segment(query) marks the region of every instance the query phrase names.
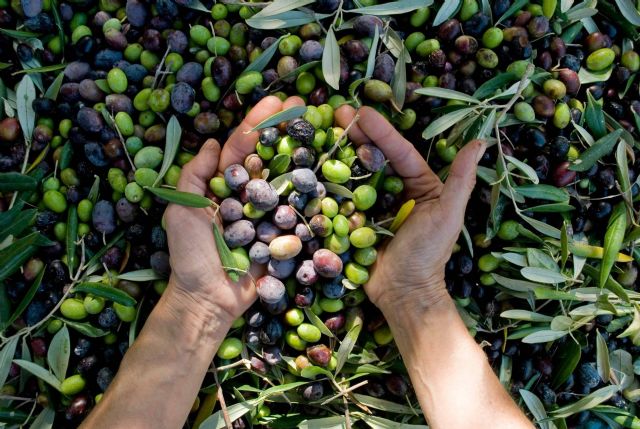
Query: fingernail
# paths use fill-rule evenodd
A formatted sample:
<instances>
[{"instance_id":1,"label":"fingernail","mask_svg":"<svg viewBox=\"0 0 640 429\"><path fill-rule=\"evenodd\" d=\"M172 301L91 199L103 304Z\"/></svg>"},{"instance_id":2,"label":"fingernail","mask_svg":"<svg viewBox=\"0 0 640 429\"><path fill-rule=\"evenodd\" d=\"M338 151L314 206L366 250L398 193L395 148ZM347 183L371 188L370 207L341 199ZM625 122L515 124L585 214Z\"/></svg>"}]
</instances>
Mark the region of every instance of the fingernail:
<instances>
[{"instance_id":1,"label":"fingernail","mask_svg":"<svg viewBox=\"0 0 640 429\"><path fill-rule=\"evenodd\" d=\"M487 146L485 141L480 141L479 146L477 150L476 157L476 163L478 163L482 158L486 150L486 148Z\"/></svg>"}]
</instances>

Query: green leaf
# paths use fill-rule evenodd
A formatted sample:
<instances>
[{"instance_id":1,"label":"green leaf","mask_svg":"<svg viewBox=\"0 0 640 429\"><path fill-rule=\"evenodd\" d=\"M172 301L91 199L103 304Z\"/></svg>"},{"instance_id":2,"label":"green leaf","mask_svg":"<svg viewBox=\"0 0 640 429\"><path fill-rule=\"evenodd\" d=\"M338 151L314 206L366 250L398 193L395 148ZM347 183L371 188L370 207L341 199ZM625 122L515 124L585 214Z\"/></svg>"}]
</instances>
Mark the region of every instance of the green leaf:
<instances>
[{"instance_id":1,"label":"green leaf","mask_svg":"<svg viewBox=\"0 0 640 429\"><path fill-rule=\"evenodd\" d=\"M539 178L537 174L534 169L527 164L523 162L512 156L504 155L505 159L506 159L526 176L529 180L535 184L539 184Z\"/></svg>"},{"instance_id":2,"label":"green leaf","mask_svg":"<svg viewBox=\"0 0 640 429\"><path fill-rule=\"evenodd\" d=\"M39 272L33 282L12 314L6 322L0 327L0 331L4 330L7 327L12 325L26 309L33 299L42 281L45 271L44 266Z\"/></svg>"},{"instance_id":3,"label":"green leaf","mask_svg":"<svg viewBox=\"0 0 640 429\"><path fill-rule=\"evenodd\" d=\"M283 192L285 192L288 187L292 177L292 172L281 174L275 178L270 182L269 182L271 186L273 186L277 193L281 196Z\"/></svg>"},{"instance_id":4,"label":"green leaf","mask_svg":"<svg viewBox=\"0 0 640 429\"><path fill-rule=\"evenodd\" d=\"M497 26L502 22L510 17L517 12L523 9L526 4L530 1L526 0L516 0L507 11L495 22L494 26Z\"/></svg>"},{"instance_id":5,"label":"green leaf","mask_svg":"<svg viewBox=\"0 0 640 429\"><path fill-rule=\"evenodd\" d=\"M283 38L284 38L290 35L288 33L281 36L265 50L254 60L247 66L243 72L244 73L251 71L255 71L262 72L269 63L278 49L279 45ZM265 11L269 7L267 7L253 17ZM270 5L271 7L275 2Z\"/></svg>"},{"instance_id":6,"label":"green leaf","mask_svg":"<svg viewBox=\"0 0 640 429\"><path fill-rule=\"evenodd\" d=\"M32 106L33 101L36 97L36 89L30 76L25 75L18 84L16 88L16 102L17 114L25 139L30 142L35 125L35 112Z\"/></svg>"},{"instance_id":7,"label":"green leaf","mask_svg":"<svg viewBox=\"0 0 640 429\"><path fill-rule=\"evenodd\" d=\"M27 228L31 225L37 214L37 209L17 210L13 210L18 206L16 205L9 211L3 213L12 213L10 224L0 221L0 242L7 238L10 235L17 236L23 232Z\"/></svg>"},{"instance_id":8,"label":"green leaf","mask_svg":"<svg viewBox=\"0 0 640 429\"><path fill-rule=\"evenodd\" d=\"M346 429L346 418L344 415L338 416L324 417L313 419L308 419L303 421L298 425L298 429Z\"/></svg>"},{"instance_id":9,"label":"green leaf","mask_svg":"<svg viewBox=\"0 0 640 429\"><path fill-rule=\"evenodd\" d=\"M163 160L159 173L152 186L157 187L173 163L176 154L179 148L182 129L178 120L173 114L166 125L166 137Z\"/></svg>"},{"instance_id":10,"label":"green leaf","mask_svg":"<svg viewBox=\"0 0 640 429\"><path fill-rule=\"evenodd\" d=\"M525 267L520 270L523 277L531 281L546 284L557 284L566 282L567 280L563 275L555 271L544 268L532 267Z\"/></svg>"},{"instance_id":11,"label":"green leaf","mask_svg":"<svg viewBox=\"0 0 640 429\"><path fill-rule=\"evenodd\" d=\"M340 345L336 354L337 363L334 373L338 374L346 362L357 341L359 335L362 328L362 324L358 323L353 326L345 336L342 341Z\"/></svg>"},{"instance_id":12,"label":"green leaf","mask_svg":"<svg viewBox=\"0 0 640 429\"><path fill-rule=\"evenodd\" d=\"M365 79L370 79L374 71L376 60L377 53L377 49L380 37L379 28L376 24L374 27L374 34L371 45L367 61L367 67L365 75Z\"/></svg>"},{"instance_id":13,"label":"green leaf","mask_svg":"<svg viewBox=\"0 0 640 429\"><path fill-rule=\"evenodd\" d=\"M357 414L371 429L428 429L428 426L424 425L419 425L406 423L402 423L386 419L379 416L370 415L362 413Z\"/></svg>"},{"instance_id":14,"label":"green leaf","mask_svg":"<svg viewBox=\"0 0 640 429\"><path fill-rule=\"evenodd\" d=\"M100 177L96 175L94 175L94 180L87 196L87 200L88 199L94 204L94 206L97 201L99 196L100 182Z\"/></svg>"},{"instance_id":15,"label":"green leaf","mask_svg":"<svg viewBox=\"0 0 640 429\"><path fill-rule=\"evenodd\" d=\"M233 270L238 268L237 262L235 256L231 252L223 237L222 233L219 226L215 223L213 223L213 230L216 247L223 267L229 277L233 281L239 281L239 274L237 270Z\"/></svg>"},{"instance_id":16,"label":"green leaf","mask_svg":"<svg viewBox=\"0 0 640 429\"><path fill-rule=\"evenodd\" d=\"M90 267L97 263L104 254L112 247L122 239L124 235L124 231L120 231L104 246L97 252L91 257L85 265L86 267Z\"/></svg>"},{"instance_id":17,"label":"green leaf","mask_svg":"<svg viewBox=\"0 0 640 429\"><path fill-rule=\"evenodd\" d=\"M120 274L116 277L120 280L124 280L138 282L143 282L157 280L164 278L161 276L152 269L142 269L140 270L133 271L126 273Z\"/></svg>"},{"instance_id":18,"label":"green leaf","mask_svg":"<svg viewBox=\"0 0 640 429\"><path fill-rule=\"evenodd\" d=\"M399 414L411 415L415 415L416 410L421 414L419 411L410 407L387 400L366 395L354 393L353 395L356 400L361 403L371 408L387 412Z\"/></svg>"},{"instance_id":19,"label":"green leaf","mask_svg":"<svg viewBox=\"0 0 640 429\"><path fill-rule=\"evenodd\" d=\"M615 0L616 5L617 5L620 12L624 17L628 21L635 26L640 26L640 14L637 9L635 4L630 0Z\"/></svg>"},{"instance_id":20,"label":"green leaf","mask_svg":"<svg viewBox=\"0 0 640 429\"><path fill-rule=\"evenodd\" d=\"M568 417L581 411L590 409L608 400L619 391L619 387L616 385L610 385L612 386L607 386L592 392L586 396L572 404L561 407L551 412L554 418L561 418Z\"/></svg>"},{"instance_id":21,"label":"green leaf","mask_svg":"<svg viewBox=\"0 0 640 429\"><path fill-rule=\"evenodd\" d=\"M627 209L625 204L621 201L614 209L608 224L604 239L604 250L599 279L599 286L604 287L622 246L627 225Z\"/></svg>"},{"instance_id":22,"label":"green leaf","mask_svg":"<svg viewBox=\"0 0 640 429\"><path fill-rule=\"evenodd\" d=\"M341 185L330 182L322 182L327 192L328 193L343 197L350 199L353 199L353 193L347 188Z\"/></svg>"},{"instance_id":23,"label":"green leaf","mask_svg":"<svg viewBox=\"0 0 640 429\"><path fill-rule=\"evenodd\" d=\"M252 16L257 17L266 17L280 14L286 12L290 11L297 8L302 7L315 2L315 0L275 0L266 7L259 12Z\"/></svg>"},{"instance_id":24,"label":"green leaf","mask_svg":"<svg viewBox=\"0 0 640 429\"><path fill-rule=\"evenodd\" d=\"M333 28L330 28L327 33L325 40L325 44L322 59L322 70L324 78L327 84L336 90L339 88L340 72L340 50Z\"/></svg>"},{"instance_id":25,"label":"green leaf","mask_svg":"<svg viewBox=\"0 0 640 429\"><path fill-rule=\"evenodd\" d=\"M551 204L545 204L526 208L527 212L540 213L562 213L569 212L575 210L575 208L569 204L561 203L555 203Z\"/></svg>"},{"instance_id":26,"label":"green leaf","mask_svg":"<svg viewBox=\"0 0 640 429\"><path fill-rule=\"evenodd\" d=\"M287 154L282 153L275 156L270 162L268 166L269 170L269 174L274 176L281 175L287 171L291 162L291 156Z\"/></svg>"},{"instance_id":27,"label":"green leaf","mask_svg":"<svg viewBox=\"0 0 640 429\"><path fill-rule=\"evenodd\" d=\"M527 184L514 187L514 190L519 194L526 198L545 200L557 202L568 202L570 197L568 192L564 189L557 188L557 187L545 184Z\"/></svg>"},{"instance_id":28,"label":"green leaf","mask_svg":"<svg viewBox=\"0 0 640 429\"><path fill-rule=\"evenodd\" d=\"M19 39L30 39L39 37L39 35L40 34L27 31L15 30L3 28L0 28L0 33L2 33L12 38Z\"/></svg>"},{"instance_id":29,"label":"green leaf","mask_svg":"<svg viewBox=\"0 0 640 429\"><path fill-rule=\"evenodd\" d=\"M68 140L62 148L59 159L59 166L60 170L65 169L70 166L73 154L73 148L70 142Z\"/></svg>"},{"instance_id":30,"label":"green leaf","mask_svg":"<svg viewBox=\"0 0 640 429\"><path fill-rule=\"evenodd\" d=\"M574 371L580 361L581 355L581 347L574 339L566 339L568 340L559 345L558 349L553 356L554 368L551 380L552 384L556 389L562 385Z\"/></svg>"},{"instance_id":31,"label":"green leaf","mask_svg":"<svg viewBox=\"0 0 640 429\"><path fill-rule=\"evenodd\" d=\"M556 228L538 220L527 216L522 214L523 213L518 212L518 215L530 225L539 232L551 238L560 239L561 234L560 230Z\"/></svg>"},{"instance_id":32,"label":"green leaf","mask_svg":"<svg viewBox=\"0 0 640 429\"><path fill-rule=\"evenodd\" d=\"M462 120L468 115L474 112L475 108L471 107L467 108L462 108L444 115L431 122L423 132L422 136L426 141L437 136L455 125Z\"/></svg>"},{"instance_id":33,"label":"green leaf","mask_svg":"<svg viewBox=\"0 0 640 429\"><path fill-rule=\"evenodd\" d=\"M32 191L37 189L38 182L32 177L27 175L16 172L8 172L4 173L0 173L0 192L25 191Z\"/></svg>"},{"instance_id":34,"label":"green leaf","mask_svg":"<svg viewBox=\"0 0 640 429\"><path fill-rule=\"evenodd\" d=\"M569 254L568 241L567 223L563 222L561 229L561 262L562 268L564 268L568 259Z\"/></svg>"},{"instance_id":35,"label":"green leaf","mask_svg":"<svg viewBox=\"0 0 640 429\"><path fill-rule=\"evenodd\" d=\"M606 383L609 382L610 376L610 369L611 371L609 356L609 351L606 342L602 336L599 331L597 331L596 338L596 358L597 369L602 381Z\"/></svg>"},{"instance_id":36,"label":"green leaf","mask_svg":"<svg viewBox=\"0 0 640 429\"><path fill-rule=\"evenodd\" d=\"M524 343L530 344L551 342L563 337L569 333L566 331L542 330L530 334L523 338L522 341Z\"/></svg>"},{"instance_id":37,"label":"green leaf","mask_svg":"<svg viewBox=\"0 0 640 429\"><path fill-rule=\"evenodd\" d=\"M240 403L229 406L226 410L231 421L235 421L246 414L254 410L261 402L253 399L248 401L244 401ZM200 425L198 429L221 429L226 426L222 410L220 410L204 420Z\"/></svg>"},{"instance_id":38,"label":"green leaf","mask_svg":"<svg viewBox=\"0 0 640 429\"><path fill-rule=\"evenodd\" d=\"M401 111L405 101L406 89L406 59L408 55L408 51L404 48L400 53L395 65L394 72L391 83L393 98L394 107L399 111Z\"/></svg>"},{"instance_id":39,"label":"green leaf","mask_svg":"<svg viewBox=\"0 0 640 429\"><path fill-rule=\"evenodd\" d=\"M416 90L415 93L423 95L437 97L450 100L456 100L470 103L475 104L479 104L480 102L477 98L473 97L461 92L444 88L434 87L424 87Z\"/></svg>"},{"instance_id":40,"label":"green leaf","mask_svg":"<svg viewBox=\"0 0 640 429\"><path fill-rule=\"evenodd\" d=\"M627 153L627 145L624 141L620 141L617 146L615 155L616 159L617 167L616 171L617 173L618 182L620 185L621 190L626 196L630 201L632 197L630 192L631 188L631 184L629 178L629 173Z\"/></svg>"},{"instance_id":41,"label":"green leaf","mask_svg":"<svg viewBox=\"0 0 640 429\"><path fill-rule=\"evenodd\" d=\"M109 332L93 326L93 325L88 322L78 322L70 320L60 317L56 318L65 323L69 327L75 330L81 334L93 338L97 338L102 337L108 334Z\"/></svg>"},{"instance_id":42,"label":"green leaf","mask_svg":"<svg viewBox=\"0 0 640 429\"><path fill-rule=\"evenodd\" d=\"M63 326L54 336L52 339L47 352L47 361L50 368L61 383L65 379L70 356L70 341L69 332L66 326Z\"/></svg>"},{"instance_id":43,"label":"green leaf","mask_svg":"<svg viewBox=\"0 0 640 429\"><path fill-rule=\"evenodd\" d=\"M11 367L12 362L16 351L18 342L20 337L18 335L14 335L7 341L0 351L0 384L4 386L8 377Z\"/></svg>"},{"instance_id":44,"label":"green leaf","mask_svg":"<svg viewBox=\"0 0 640 429\"><path fill-rule=\"evenodd\" d=\"M254 131L269 127L276 126L282 122L284 122L300 117L306 113L307 107L305 106L295 106L277 113L267 118L254 127L251 131Z\"/></svg>"},{"instance_id":45,"label":"green leaf","mask_svg":"<svg viewBox=\"0 0 640 429\"><path fill-rule=\"evenodd\" d=\"M304 11L294 10L271 16L254 16L244 21L250 26L259 29L268 30L294 27L299 26L320 20L331 15L325 14L317 14L310 11Z\"/></svg>"},{"instance_id":46,"label":"green leaf","mask_svg":"<svg viewBox=\"0 0 640 429\"><path fill-rule=\"evenodd\" d=\"M132 306L136 305L136 300L124 291L111 286L106 285L102 283L92 282L83 282L74 287L74 292L78 292L91 294L95 296L104 298L111 301L116 302L125 306Z\"/></svg>"},{"instance_id":47,"label":"green leaf","mask_svg":"<svg viewBox=\"0 0 640 429\"><path fill-rule=\"evenodd\" d=\"M44 97L56 101L61 86L64 78L64 72L60 72L45 92Z\"/></svg>"},{"instance_id":48,"label":"green leaf","mask_svg":"<svg viewBox=\"0 0 640 429\"><path fill-rule=\"evenodd\" d=\"M312 380L316 379L320 375L326 376L332 378L332 374L327 369L314 365L310 365L302 369L300 373L301 377Z\"/></svg>"},{"instance_id":49,"label":"green leaf","mask_svg":"<svg viewBox=\"0 0 640 429\"><path fill-rule=\"evenodd\" d=\"M56 415L55 411L51 408L47 407L48 408L44 408L32 423L29 429L52 429L53 425Z\"/></svg>"},{"instance_id":50,"label":"green leaf","mask_svg":"<svg viewBox=\"0 0 640 429\"><path fill-rule=\"evenodd\" d=\"M524 310L514 309L503 311L500 315L501 317L516 320L520 320L534 322L551 322L553 318L550 316L530 311Z\"/></svg>"},{"instance_id":51,"label":"green leaf","mask_svg":"<svg viewBox=\"0 0 640 429\"><path fill-rule=\"evenodd\" d=\"M210 13L210 9L206 7L202 4L200 0L189 0L185 5L185 7L202 12L209 13Z\"/></svg>"},{"instance_id":52,"label":"green leaf","mask_svg":"<svg viewBox=\"0 0 640 429\"><path fill-rule=\"evenodd\" d=\"M50 65L20 70L11 74L13 75L26 74L39 73L45 73L60 70L65 68L68 64L54 64Z\"/></svg>"},{"instance_id":53,"label":"green leaf","mask_svg":"<svg viewBox=\"0 0 640 429\"><path fill-rule=\"evenodd\" d=\"M0 424L6 427L5 423L10 424L15 424L9 427L22 427L25 421L29 419L29 414L23 411L5 407L0 407Z\"/></svg>"},{"instance_id":54,"label":"green leaf","mask_svg":"<svg viewBox=\"0 0 640 429\"><path fill-rule=\"evenodd\" d=\"M354 13L370 15L380 15L384 16L402 14L410 12L420 8L427 7L433 4L433 0L398 0L396 1L388 2L383 4L379 4L371 6L361 7L349 10L345 10L346 13Z\"/></svg>"},{"instance_id":55,"label":"green leaf","mask_svg":"<svg viewBox=\"0 0 640 429\"><path fill-rule=\"evenodd\" d=\"M588 90L587 93L587 104L585 108L584 115L586 124L595 136L597 138L603 138L607 133L605 125L605 119L602 107L594 98Z\"/></svg>"},{"instance_id":56,"label":"green leaf","mask_svg":"<svg viewBox=\"0 0 640 429\"><path fill-rule=\"evenodd\" d=\"M454 15L458 11L462 4L462 0L445 0L441 7L439 8L438 12L435 17L433 22L433 26L438 26L446 21Z\"/></svg>"},{"instance_id":57,"label":"green leaf","mask_svg":"<svg viewBox=\"0 0 640 429\"><path fill-rule=\"evenodd\" d=\"M304 308L304 312L308 320L316 327L321 331L321 333L331 338L335 338L335 336L326 326L322 321L311 309L306 307Z\"/></svg>"},{"instance_id":58,"label":"green leaf","mask_svg":"<svg viewBox=\"0 0 640 429\"><path fill-rule=\"evenodd\" d=\"M313 68L321 63L317 59L316 61L312 61L301 65L292 71L282 76L280 76L266 87L267 91L271 87L276 83L283 81L285 81L290 78L296 77L303 72Z\"/></svg>"},{"instance_id":59,"label":"green leaf","mask_svg":"<svg viewBox=\"0 0 640 429\"><path fill-rule=\"evenodd\" d=\"M35 376L40 379L47 383L59 391L61 386L61 382L50 372L44 368L36 364L25 360L17 359L13 361L19 366Z\"/></svg>"},{"instance_id":60,"label":"green leaf","mask_svg":"<svg viewBox=\"0 0 640 429\"><path fill-rule=\"evenodd\" d=\"M626 350L622 349L618 349L611 352L609 356L609 359L613 373L617 375L618 383L619 387L623 390L631 388L635 381L633 358L631 354Z\"/></svg>"},{"instance_id":61,"label":"green leaf","mask_svg":"<svg viewBox=\"0 0 640 429\"><path fill-rule=\"evenodd\" d=\"M66 252L68 260L69 277L73 277L73 271L76 267L77 263L76 246L76 242L78 238L78 224L77 207L73 204L69 206L67 215L66 236Z\"/></svg>"},{"instance_id":62,"label":"green leaf","mask_svg":"<svg viewBox=\"0 0 640 429\"><path fill-rule=\"evenodd\" d=\"M157 196L171 203L189 207L200 208L205 208L212 205L212 201L208 198L192 193L165 188L158 188L146 187L147 190Z\"/></svg>"},{"instance_id":63,"label":"green leaf","mask_svg":"<svg viewBox=\"0 0 640 429\"><path fill-rule=\"evenodd\" d=\"M473 95L473 97L479 100L482 100L493 95L497 90L503 88L505 85L519 80L515 74L508 72L504 72L498 74L494 77L485 82L477 88Z\"/></svg>"},{"instance_id":64,"label":"green leaf","mask_svg":"<svg viewBox=\"0 0 640 429\"><path fill-rule=\"evenodd\" d=\"M519 392L527 407L542 429L551 429L550 423L546 421L548 417L544 406L538 397L533 393L527 390L521 389L520 388Z\"/></svg>"},{"instance_id":65,"label":"green leaf","mask_svg":"<svg viewBox=\"0 0 640 429\"><path fill-rule=\"evenodd\" d=\"M405 62L411 62L410 56L405 48L403 39L389 26L387 26L385 32L382 33L381 38L384 44L395 57L399 58L402 52L405 52Z\"/></svg>"},{"instance_id":66,"label":"green leaf","mask_svg":"<svg viewBox=\"0 0 640 429\"><path fill-rule=\"evenodd\" d=\"M10 245L0 251L0 260L2 263L0 266L0 282L6 279L18 269L35 253L41 236L39 232L34 232L14 242Z\"/></svg>"}]
</instances>

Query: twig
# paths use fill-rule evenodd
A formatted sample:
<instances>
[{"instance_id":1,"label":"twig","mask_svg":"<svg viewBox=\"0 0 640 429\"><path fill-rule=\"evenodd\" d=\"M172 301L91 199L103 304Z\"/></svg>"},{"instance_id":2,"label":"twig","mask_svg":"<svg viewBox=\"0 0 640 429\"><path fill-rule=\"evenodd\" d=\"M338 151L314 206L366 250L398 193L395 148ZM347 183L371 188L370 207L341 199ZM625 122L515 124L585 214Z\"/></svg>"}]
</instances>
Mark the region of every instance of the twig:
<instances>
[{"instance_id":1,"label":"twig","mask_svg":"<svg viewBox=\"0 0 640 429\"><path fill-rule=\"evenodd\" d=\"M212 363L212 368L213 366L214 371L212 371L217 388L217 393L219 404L220 402L221 409L225 423L225 427L228 429L232 429L232 423L229 416L226 404L221 386L218 378L216 369L215 364Z\"/></svg>"},{"instance_id":2,"label":"twig","mask_svg":"<svg viewBox=\"0 0 640 429\"><path fill-rule=\"evenodd\" d=\"M368 380L365 380L352 386L346 389L343 388L338 384L340 391L340 392L326 400L319 405L323 406L340 397L340 396L344 396L356 389L365 385L368 384Z\"/></svg>"}]
</instances>

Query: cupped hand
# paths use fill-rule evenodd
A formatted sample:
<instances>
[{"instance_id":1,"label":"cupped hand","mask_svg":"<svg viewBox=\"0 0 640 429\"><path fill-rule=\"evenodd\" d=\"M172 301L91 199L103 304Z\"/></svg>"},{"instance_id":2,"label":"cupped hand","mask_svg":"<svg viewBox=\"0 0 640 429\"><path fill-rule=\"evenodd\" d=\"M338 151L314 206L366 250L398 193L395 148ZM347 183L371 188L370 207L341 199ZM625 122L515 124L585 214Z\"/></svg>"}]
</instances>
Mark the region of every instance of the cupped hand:
<instances>
[{"instance_id":1,"label":"cupped hand","mask_svg":"<svg viewBox=\"0 0 640 429\"><path fill-rule=\"evenodd\" d=\"M222 267L212 232L212 224L215 214L215 208L200 209L170 204L166 211L165 216L172 271L169 287L173 288L197 307L203 306L208 310L212 308L231 321L240 316L256 299L256 291L250 275L242 276L239 282L231 281ZM283 110L296 105L304 105L303 100L298 97L289 98L284 103L276 97L270 96L260 101L248 114L227 141L221 151L219 143L214 139L207 140L198 153L182 170L177 190L204 195L209 195L208 186L209 180L216 174L221 175L228 166L237 163L242 164L246 156L254 152L258 136L258 131L248 132L263 120ZM254 278L257 273L252 267Z\"/></svg>"},{"instance_id":2,"label":"cupped hand","mask_svg":"<svg viewBox=\"0 0 640 429\"><path fill-rule=\"evenodd\" d=\"M383 311L397 311L401 308L425 309L446 299L448 295L444 283L445 265L451 254L462 227L467 203L475 184L477 163L483 155L485 148L484 142L477 140L471 141L459 152L450 169L447 180L444 185L412 144L399 134L385 118L371 107L363 107L356 111L352 106L343 106L336 111L336 120L340 126L347 127L357 113L360 119L348 129L350 138L356 145L373 143L383 151L396 173L404 179L406 199L415 199L416 204L412 212L391 240L380 249L371 277L365 287L368 297Z\"/></svg>"}]
</instances>

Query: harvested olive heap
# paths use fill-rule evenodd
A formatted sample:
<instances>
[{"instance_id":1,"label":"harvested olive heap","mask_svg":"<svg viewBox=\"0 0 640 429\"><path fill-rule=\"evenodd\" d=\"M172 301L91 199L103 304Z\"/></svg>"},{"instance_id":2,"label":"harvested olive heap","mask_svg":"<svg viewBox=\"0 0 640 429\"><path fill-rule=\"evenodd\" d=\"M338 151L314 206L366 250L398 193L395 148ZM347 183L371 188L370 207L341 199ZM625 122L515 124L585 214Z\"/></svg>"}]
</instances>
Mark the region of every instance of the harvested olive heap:
<instances>
[{"instance_id":1,"label":"harvested olive heap","mask_svg":"<svg viewBox=\"0 0 640 429\"><path fill-rule=\"evenodd\" d=\"M413 143L443 181L458 150L475 137L488 140L462 233L446 269L446 284L468 329L480 343L502 383L530 418L547 428L639 427L640 321L638 275L640 228L640 104L638 43L640 14L633 0L581 2L549 0L280 0L256 3L202 0L0 0L0 422L10 427L76 427L100 399L165 287L171 270L162 216L169 202L200 206L216 204L223 224L212 231L228 277L245 276L251 260L265 265L265 275L254 279L260 299L233 327L214 361L226 407L220 405L216 379L208 373L188 420L188 427L223 428L226 413L236 428L267 427L393 427L396 422L426 427L387 323L362 290L380 246L411 213L412 203L403 196L403 184L374 146L355 147L334 120L334 111L343 104L373 106ZM301 96L308 106L284 111L261 124L254 154L210 182L212 200L180 195L174 190L183 167L210 136L223 143L250 110L264 96Z\"/></svg>"}]
</instances>

